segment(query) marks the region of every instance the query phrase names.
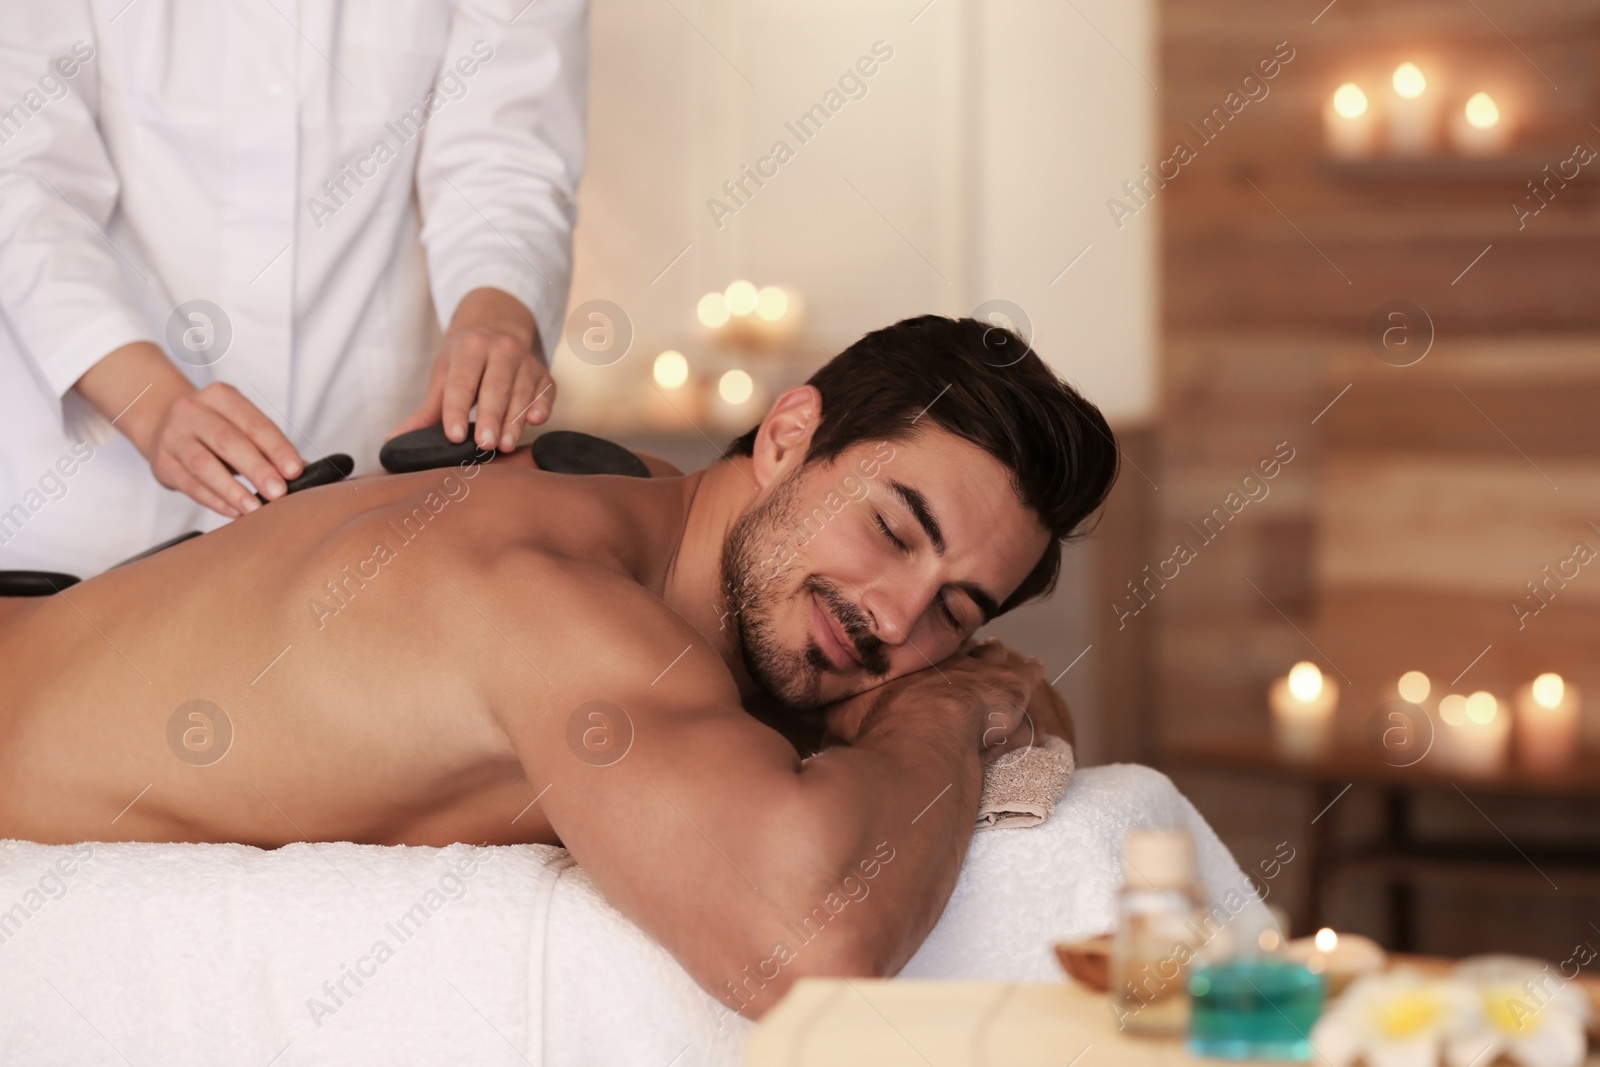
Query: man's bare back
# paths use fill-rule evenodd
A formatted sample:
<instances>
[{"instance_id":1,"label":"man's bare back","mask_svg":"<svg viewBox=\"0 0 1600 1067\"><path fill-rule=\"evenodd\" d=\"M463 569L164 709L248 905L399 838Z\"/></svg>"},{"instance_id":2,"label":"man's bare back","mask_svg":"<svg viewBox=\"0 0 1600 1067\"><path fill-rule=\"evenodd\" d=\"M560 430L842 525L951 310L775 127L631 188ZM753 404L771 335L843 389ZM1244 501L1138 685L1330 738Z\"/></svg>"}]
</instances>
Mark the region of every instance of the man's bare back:
<instances>
[{"instance_id":1,"label":"man's bare back","mask_svg":"<svg viewBox=\"0 0 1600 1067\"><path fill-rule=\"evenodd\" d=\"M496 714L563 715L550 675L565 667L549 653L586 620L626 607L641 627L695 636L659 599L666 565L684 516L684 481L562 476L538 471L521 451L485 465L354 480L289 498L249 518L41 601L0 601L0 659L13 665L0 687L0 835L54 842L101 840L241 841L270 847L305 838L395 844L554 842L552 827L532 801L537 792Z\"/></svg>"},{"instance_id":2,"label":"man's bare back","mask_svg":"<svg viewBox=\"0 0 1600 1067\"><path fill-rule=\"evenodd\" d=\"M1097 411L1057 380L1014 334L998 349L990 325L925 317L879 331L776 400L763 422L718 464L686 476L655 479L546 475L517 453L488 464L345 482L288 497L218 530L37 601L0 603L0 835L43 840L239 841L269 847L297 840L408 844L562 842L609 901L663 944L708 989L758 1015L800 974L893 974L918 947L946 902L965 854L982 779L981 754L1018 738L1042 668L994 645L958 655L962 642L1000 610L1048 588L1055 560L1047 550L1100 505L1115 473L1115 444ZM870 864L876 904L830 921L820 904ZM803 763L786 728L823 716L836 745ZM829 933L793 950L793 922L820 913ZM841 402L837 424L823 421L824 386ZM936 399L950 412L918 422ZM816 455L814 436L837 435Z\"/></svg>"}]
</instances>

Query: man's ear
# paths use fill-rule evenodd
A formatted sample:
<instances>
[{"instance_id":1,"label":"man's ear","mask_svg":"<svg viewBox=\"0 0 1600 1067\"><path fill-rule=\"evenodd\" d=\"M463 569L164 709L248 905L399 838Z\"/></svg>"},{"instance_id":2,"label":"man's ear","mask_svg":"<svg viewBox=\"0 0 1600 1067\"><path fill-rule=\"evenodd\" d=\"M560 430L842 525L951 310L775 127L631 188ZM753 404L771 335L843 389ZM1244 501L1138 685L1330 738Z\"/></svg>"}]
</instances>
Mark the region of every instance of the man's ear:
<instances>
[{"instance_id":1,"label":"man's ear","mask_svg":"<svg viewBox=\"0 0 1600 1067\"><path fill-rule=\"evenodd\" d=\"M801 385L778 396L760 425L754 444L752 460L758 485L764 487L798 469L808 454L812 436L822 416L822 399L819 390L810 385Z\"/></svg>"}]
</instances>

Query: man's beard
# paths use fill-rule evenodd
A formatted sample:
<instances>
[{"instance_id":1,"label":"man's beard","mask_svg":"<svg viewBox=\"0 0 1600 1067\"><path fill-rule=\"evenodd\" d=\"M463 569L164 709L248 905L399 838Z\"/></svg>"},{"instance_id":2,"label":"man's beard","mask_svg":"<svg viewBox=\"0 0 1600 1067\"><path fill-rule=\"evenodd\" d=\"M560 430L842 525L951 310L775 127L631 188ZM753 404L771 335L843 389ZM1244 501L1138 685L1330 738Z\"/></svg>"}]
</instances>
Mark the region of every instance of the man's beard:
<instances>
[{"instance_id":1,"label":"man's beard","mask_svg":"<svg viewBox=\"0 0 1600 1067\"><path fill-rule=\"evenodd\" d=\"M795 559L780 567L777 562L781 555L788 555L791 538L797 527L800 468L776 487L770 497L736 522L725 541L721 562L724 609L732 624L745 668L758 688L781 707L793 713L807 715L848 694L837 694L825 701L821 694L823 674L836 669L813 638L799 651L784 647L775 631L774 614L783 594L784 580L798 565ZM796 597L812 592L837 618L867 673L882 677L890 670L882 641L872 634L869 619L830 581L812 574L802 582ZM825 527L813 536L826 536Z\"/></svg>"}]
</instances>

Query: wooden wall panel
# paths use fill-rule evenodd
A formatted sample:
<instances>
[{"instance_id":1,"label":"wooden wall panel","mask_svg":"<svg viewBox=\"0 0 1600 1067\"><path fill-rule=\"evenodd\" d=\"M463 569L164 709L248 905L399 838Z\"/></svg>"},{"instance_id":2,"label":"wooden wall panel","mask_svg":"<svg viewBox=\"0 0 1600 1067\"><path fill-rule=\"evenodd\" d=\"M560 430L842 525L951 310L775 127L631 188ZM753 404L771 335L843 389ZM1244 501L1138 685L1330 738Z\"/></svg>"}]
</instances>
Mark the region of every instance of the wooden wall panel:
<instances>
[{"instance_id":1,"label":"wooden wall panel","mask_svg":"<svg viewBox=\"0 0 1600 1067\"><path fill-rule=\"evenodd\" d=\"M1520 628L1510 600L1582 539L1599 549L1600 457L1600 159L1580 170L1539 214L1519 222L1511 205L1577 142L1600 146L1600 0L1336 0L1267 4L1254 0L1166 0L1162 7L1159 134L1152 166L1184 139L1198 151L1124 226L1161 225L1163 308L1161 458L1150 547L1162 557L1278 441L1291 441L1297 458L1128 623L1151 631L1160 738L1168 745L1269 732L1266 687L1294 661L1308 657L1342 680L1339 732L1353 745L1401 672L1417 668L1460 692L1484 687L1504 697L1541 670L1557 670L1589 694L1586 743L1600 747L1600 562L1585 568ZM1386 93L1389 70L1406 58L1423 64L1434 86L1456 101L1487 87L1520 128L1517 144L1501 159L1342 163L1323 157L1321 106L1345 79ZM1550 905L1533 924L1485 917L1492 897L1423 888L1424 947L1433 951L1544 950L1576 928ZM1194 772L1181 781L1242 860L1282 834L1304 835L1311 817L1285 790ZM1366 339L1370 317L1397 298L1417 302L1431 319L1433 346L1419 363L1401 368L1380 360ZM1282 40L1296 50L1262 99L1251 103L1205 144L1190 128ZM1336 923L1382 935L1381 893L1353 882L1335 894ZM1497 836L1480 811L1459 804L1427 818L1430 831ZM1495 809L1513 836L1557 831L1547 807L1525 818ZM1373 828L1379 815L1353 796L1354 828ZM1142 563L1107 584L1137 580Z\"/></svg>"}]
</instances>

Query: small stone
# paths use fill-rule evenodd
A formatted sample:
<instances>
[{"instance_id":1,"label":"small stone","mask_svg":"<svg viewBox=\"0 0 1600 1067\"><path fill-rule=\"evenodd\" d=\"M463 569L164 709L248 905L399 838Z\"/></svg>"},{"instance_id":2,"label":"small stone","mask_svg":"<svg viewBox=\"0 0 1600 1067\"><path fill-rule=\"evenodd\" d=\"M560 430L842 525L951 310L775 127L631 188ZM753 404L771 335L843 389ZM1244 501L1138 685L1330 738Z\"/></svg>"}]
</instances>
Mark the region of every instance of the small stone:
<instances>
[{"instance_id":1,"label":"small stone","mask_svg":"<svg viewBox=\"0 0 1600 1067\"><path fill-rule=\"evenodd\" d=\"M305 489L336 482L347 478L354 469L354 461L350 456L340 453L334 453L312 462L307 465L300 476L286 482L286 493L291 494Z\"/></svg>"},{"instance_id":2,"label":"small stone","mask_svg":"<svg viewBox=\"0 0 1600 1067\"><path fill-rule=\"evenodd\" d=\"M647 478L651 476L648 466L637 456L623 446L595 436L575 431L557 430L544 433L532 442L531 450L535 465L546 471L568 474L607 474Z\"/></svg>"},{"instance_id":3,"label":"small stone","mask_svg":"<svg viewBox=\"0 0 1600 1067\"><path fill-rule=\"evenodd\" d=\"M390 473L405 473L438 468L470 461L485 462L496 454L491 450L480 451L474 440L475 423L468 423L464 440L460 444L449 441L440 425L407 432L383 444L379 457L381 465Z\"/></svg>"}]
</instances>

